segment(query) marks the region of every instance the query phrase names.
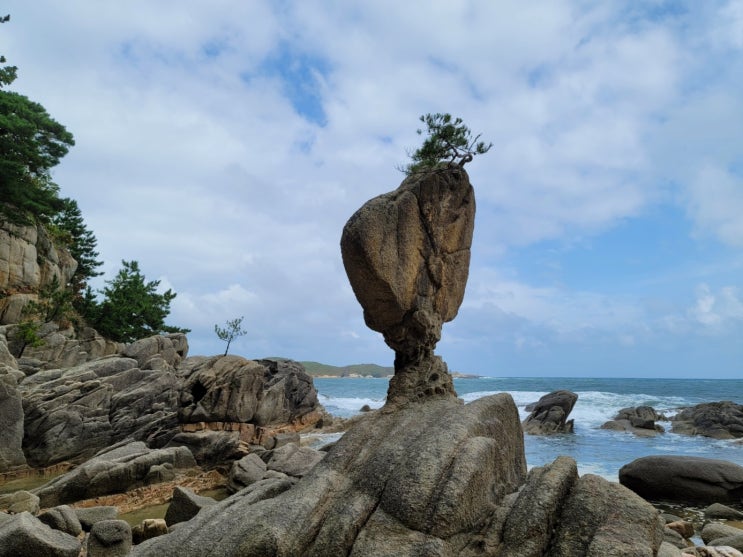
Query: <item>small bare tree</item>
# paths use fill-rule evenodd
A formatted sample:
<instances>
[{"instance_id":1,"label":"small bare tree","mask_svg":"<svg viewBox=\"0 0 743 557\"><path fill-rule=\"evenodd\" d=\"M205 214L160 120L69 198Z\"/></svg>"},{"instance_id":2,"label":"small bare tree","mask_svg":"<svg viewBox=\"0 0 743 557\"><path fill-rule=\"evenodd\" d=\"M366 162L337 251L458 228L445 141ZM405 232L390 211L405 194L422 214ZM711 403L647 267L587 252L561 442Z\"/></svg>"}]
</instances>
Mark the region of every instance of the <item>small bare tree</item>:
<instances>
[{"instance_id":1,"label":"small bare tree","mask_svg":"<svg viewBox=\"0 0 743 557\"><path fill-rule=\"evenodd\" d=\"M236 338L248 333L241 328L241 326L244 316L240 316L242 317L226 321L226 327L222 328L215 324L214 329L219 339L228 342L224 353L225 357L228 352L230 344Z\"/></svg>"}]
</instances>

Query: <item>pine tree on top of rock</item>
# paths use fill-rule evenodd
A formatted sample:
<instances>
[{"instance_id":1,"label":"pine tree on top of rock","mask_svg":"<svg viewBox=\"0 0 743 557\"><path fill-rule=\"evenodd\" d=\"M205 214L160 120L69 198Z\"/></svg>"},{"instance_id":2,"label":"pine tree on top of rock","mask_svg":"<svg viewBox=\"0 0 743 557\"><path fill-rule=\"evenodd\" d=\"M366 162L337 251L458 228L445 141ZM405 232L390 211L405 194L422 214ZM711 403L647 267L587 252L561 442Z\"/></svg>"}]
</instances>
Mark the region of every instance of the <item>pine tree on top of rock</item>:
<instances>
[{"instance_id":1,"label":"pine tree on top of rock","mask_svg":"<svg viewBox=\"0 0 743 557\"><path fill-rule=\"evenodd\" d=\"M426 132L427 136L423 143L411 156L412 162L402 169L407 175L432 169L442 163L455 164L462 166L473 159L474 155L487 153L493 144L479 141L480 134L472 138L470 129L464 125L461 118L452 118L451 114L430 113L420 117L420 121L426 124ZM423 129L417 129L417 135L423 135Z\"/></svg>"}]
</instances>

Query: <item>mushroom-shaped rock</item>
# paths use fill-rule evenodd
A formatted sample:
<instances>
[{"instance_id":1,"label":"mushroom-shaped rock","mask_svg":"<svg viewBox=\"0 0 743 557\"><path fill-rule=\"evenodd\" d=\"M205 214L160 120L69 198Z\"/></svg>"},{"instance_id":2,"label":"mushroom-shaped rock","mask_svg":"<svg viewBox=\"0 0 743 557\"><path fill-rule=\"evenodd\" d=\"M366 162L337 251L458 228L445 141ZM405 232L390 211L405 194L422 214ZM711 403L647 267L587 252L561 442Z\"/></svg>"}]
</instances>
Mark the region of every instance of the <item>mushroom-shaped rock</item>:
<instances>
[{"instance_id":1,"label":"mushroom-shaped rock","mask_svg":"<svg viewBox=\"0 0 743 557\"><path fill-rule=\"evenodd\" d=\"M362 307L367 326L383 334L385 341L395 352L395 375L389 384L388 403L434 396L456 396L450 375L443 361L433 355L433 350L441 335L442 324L454 319L462 302L469 271L470 251L474 227L475 205L474 191L464 168L454 165L409 175L396 190L371 199L352 216L344 227L341 240L343 262L355 295Z\"/></svg>"}]
</instances>

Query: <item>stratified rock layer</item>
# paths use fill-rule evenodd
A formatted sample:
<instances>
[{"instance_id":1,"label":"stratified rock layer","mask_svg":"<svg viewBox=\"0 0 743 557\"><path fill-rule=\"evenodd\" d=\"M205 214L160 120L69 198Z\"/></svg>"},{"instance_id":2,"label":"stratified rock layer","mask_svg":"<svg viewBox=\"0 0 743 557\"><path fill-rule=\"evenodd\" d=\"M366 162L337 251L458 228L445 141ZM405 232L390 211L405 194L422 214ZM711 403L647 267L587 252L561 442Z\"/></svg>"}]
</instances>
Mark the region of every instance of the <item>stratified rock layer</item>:
<instances>
[{"instance_id":1,"label":"stratified rock layer","mask_svg":"<svg viewBox=\"0 0 743 557\"><path fill-rule=\"evenodd\" d=\"M370 328L383 334L385 341L395 352L395 376L389 385L388 404L434 396L455 394L449 373L443 361L432 353L441 336L442 323L453 320L462 302L469 271L470 251L474 226L475 206L474 191L463 168L454 165L429 172L413 174L404 180L397 190L377 197L364 204L346 223L340 240L344 265L354 292L363 309L365 321Z\"/></svg>"}]
</instances>

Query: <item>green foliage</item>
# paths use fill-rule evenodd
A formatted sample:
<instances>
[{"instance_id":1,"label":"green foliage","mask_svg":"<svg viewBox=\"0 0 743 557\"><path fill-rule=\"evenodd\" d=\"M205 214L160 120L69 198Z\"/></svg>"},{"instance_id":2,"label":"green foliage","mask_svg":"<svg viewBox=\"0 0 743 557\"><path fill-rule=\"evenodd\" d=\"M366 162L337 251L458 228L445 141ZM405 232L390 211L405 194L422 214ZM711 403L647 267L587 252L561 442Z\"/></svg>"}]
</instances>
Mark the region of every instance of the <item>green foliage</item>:
<instances>
[{"instance_id":1,"label":"green foliage","mask_svg":"<svg viewBox=\"0 0 743 557\"><path fill-rule=\"evenodd\" d=\"M4 86L11 84L17 77L17 67L13 66L4 66L0 68L0 89ZM0 17L0 23L7 23L10 19L10 15L5 15L7 16ZM0 64L5 64L6 60L5 56L0 55Z\"/></svg>"},{"instance_id":2,"label":"green foliage","mask_svg":"<svg viewBox=\"0 0 743 557\"><path fill-rule=\"evenodd\" d=\"M27 347L36 347L41 346L44 342L38 335L41 323L31 320L25 320L17 325L15 332L15 338L19 341L21 346L16 356L18 358L22 357L23 353Z\"/></svg>"},{"instance_id":3,"label":"green foliage","mask_svg":"<svg viewBox=\"0 0 743 557\"><path fill-rule=\"evenodd\" d=\"M230 344L236 338L248 333L241 328L241 326L244 316L240 316L242 317L226 321L226 327L222 328L215 324L214 327L215 332L220 340L228 342L224 354L226 356L228 352Z\"/></svg>"},{"instance_id":4,"label":"green foliage","mask_svg":"<svg viewBox=\"0 0 743 557\"><path fill-rule=\"evenodd\" d=\"M64 319L71 319L73 311L72 300L73 292L61 286L56 274L51 283L41 288L38 294L38 301L32 301L27 304L24 309L24 313L35 316L42 322L49 322L53 321L58 322Z\"/></svg>"},{"instance_id":5,"label":"green foliage","mask_svg":"<svg viewBox=\"0 0 743 557\"><path fill-rule=\"evenodd\" d=\"M31 223L35 218L47 223L62 207L58 196L58 186L51 181L50 169L57 165L74 143L73 135L52 118L41 105L18 93L2 90L3 86L10 85L16 78L17 70L16 66L3 66L0 70L0 185L0 213L11 222L22 224ZM9 16L0 18L1 23L8 22ZM0 55L0 63L5 63L5 57Z\"/></svg>"},{"instance_id":6,"label":"green foliage","mask_svg":"<svg viewBox=\"0 0 743 557\"><path fill-rule=\"evenodd\" d=\"M106 281L107 286L102 291L104 298L100 304L96 303L89 288L86 291L81 308L88 313L83 313L83 317L104 336L113 340L127 343L156 334L179 332L189 332L189 330L166 325L165 320L170 312L170 303L177 295L169 289L163 293L156 292L161 281L146 281L136 261L122 261L123 267L112 281Z\"/></svg>"},{"instance_id":7,"label":"green foliage","mask_svg":"<svg viewBox=\"0 0 743 557\"><path fill-rule=\"evenodd\" d=\"M86 226L76 200L64 198L60 200L62 206L60 212L55 215L50 226L55 232L56 239L65 245L78 264L77 268L70 282L70 287L75 298L74 303L79 303L89 279L101 275L96 269L103 263L97 260L99 253L95 250L97 241L93 233Z\"/></svg>"},{"instance_id":8,"label":"green foliage","mask_svg":"<svg viewBox=\"0 0 743 557\"><path fill-rule=\"evenodd\" d=\"M463 123L462 118L454 118L449 114L436 113L420 116L420 121L426 124L426 132L427 136L422 145L411 156L412 162L402 170L408 175L418 172L429 170L436 167L442 163L455 164L462 166L473 159L474 155L487 153L493 144L479 141L480 135L472 138L470 130ZM423 135L423 130L417 129L418 135Z\"/></svg>"}]
</instances>

